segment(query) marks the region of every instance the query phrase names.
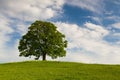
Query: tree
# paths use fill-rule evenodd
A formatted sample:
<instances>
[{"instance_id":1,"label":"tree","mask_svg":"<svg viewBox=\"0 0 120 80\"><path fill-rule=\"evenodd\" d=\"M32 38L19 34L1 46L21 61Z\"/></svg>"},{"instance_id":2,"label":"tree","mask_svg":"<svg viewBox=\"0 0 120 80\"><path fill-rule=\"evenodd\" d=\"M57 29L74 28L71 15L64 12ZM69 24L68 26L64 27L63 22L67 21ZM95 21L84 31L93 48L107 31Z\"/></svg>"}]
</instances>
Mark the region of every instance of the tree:
<instances>
[{"instance_id":1,"label":"tree","mask_svg":"<svg viewBox=\"0 0 120 80\"><path fill-rule=\"evenodd\" d=\"M24 35L23 34L22 39L20 39L18 48L20 53L19 57L20 56L28 57L35 56L35 60L37 60L41 57L39 56L42 56L42 60L46 60L46 55L52 57L50 58L54 59L58 57L64 57L66 55L66 51L65 49L67 46L67 40L65 40L65 35L61 33L57 30L57 27L53 24L49 22L41 21L35 21L35 22L31 24L32 25L28 28L28 32Z\"/></svg>"}]
</instances>

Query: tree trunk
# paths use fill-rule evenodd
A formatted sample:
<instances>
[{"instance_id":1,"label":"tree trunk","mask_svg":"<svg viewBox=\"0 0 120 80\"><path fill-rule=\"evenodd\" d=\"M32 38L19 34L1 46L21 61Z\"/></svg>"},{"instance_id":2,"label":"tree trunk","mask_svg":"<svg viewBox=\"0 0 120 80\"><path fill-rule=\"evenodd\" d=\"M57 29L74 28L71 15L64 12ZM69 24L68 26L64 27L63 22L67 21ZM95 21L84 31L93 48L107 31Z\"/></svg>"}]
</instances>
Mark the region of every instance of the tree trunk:
<instances>
[{"instance_id":1,"label":"tree trunk","mask_svg":"<svg viewBox=\"0 0 120 80\"><path fill-rule=\"evenodd\" d=\"M43 59L41 60L46 61L46 53L44 53L42 57Z\"/></svg>"}]
</instances>

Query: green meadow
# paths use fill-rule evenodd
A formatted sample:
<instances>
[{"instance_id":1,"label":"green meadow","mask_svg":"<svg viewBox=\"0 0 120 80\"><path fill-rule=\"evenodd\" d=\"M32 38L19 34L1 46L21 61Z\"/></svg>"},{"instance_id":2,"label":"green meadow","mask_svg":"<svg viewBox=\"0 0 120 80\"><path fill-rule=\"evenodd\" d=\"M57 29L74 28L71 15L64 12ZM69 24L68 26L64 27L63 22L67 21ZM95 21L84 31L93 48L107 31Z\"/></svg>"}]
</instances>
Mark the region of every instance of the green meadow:
<instances>
[{"instance_id":1,"label":"green meadow","mask_svg":"<svg viewBox=\"0 0 120 80\"><path fill-rule=\"evenodd\" d=\"M27 62L22 62L10 63L0 64L0 80L120 80L120 65L110 65L94 64L86 64L80 63L68 62L64 62L48 61L25 61Z\"/></svg>"}]
</instances>

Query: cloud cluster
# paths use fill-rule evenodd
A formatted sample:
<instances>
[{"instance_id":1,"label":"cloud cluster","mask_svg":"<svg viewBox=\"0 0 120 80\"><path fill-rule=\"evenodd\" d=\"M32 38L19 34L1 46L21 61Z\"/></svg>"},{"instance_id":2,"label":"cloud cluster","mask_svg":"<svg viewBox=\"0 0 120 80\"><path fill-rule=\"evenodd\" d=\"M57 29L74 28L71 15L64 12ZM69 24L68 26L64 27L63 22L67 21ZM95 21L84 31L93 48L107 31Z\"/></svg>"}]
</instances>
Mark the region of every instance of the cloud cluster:
<instances>
[{"instance_id":1,"label":"cloud cluster","mask_svg":"<svg viewBox=\"0 0 120 80\"><path fill-rule=\"evenodd\" d=\"M120 57L119 51L120 53L120 46L115 46L111 45L107 42L104 39L105 36L109 34L109 31L101 26L90 23L85 23L85 26L83 27L81 27L75 24L71 24L58 22L58 23L55 24L57 25L59 30L65 34L66 34L67 40L69 41L68 48L68 54L66 58L67 61L67 59L70 60L71 58L71 61L87 62L90 63L88 62L95 63L111 63L115 64L120 62L119 55Z\"/></svg>"},{"instance_id":2,"label":"cloud cluster","mask_svg":"<svg viewBox=\"0 0 120 80\"><path fill-rule=\"evenodd\" d=\"M37 0L18 0L20 1L12 0L6 0L8 1L4 0L1 0L0 3L0 11L1 13L11 17L13 18L24 19L27 21L31 21L31 20L33 21L35 19L47 19L52 18L52 17L57 15L57 14L61 12L62 7L64 3L64 0L43 0L45 1Z\"/></svg>"}]
</instances>

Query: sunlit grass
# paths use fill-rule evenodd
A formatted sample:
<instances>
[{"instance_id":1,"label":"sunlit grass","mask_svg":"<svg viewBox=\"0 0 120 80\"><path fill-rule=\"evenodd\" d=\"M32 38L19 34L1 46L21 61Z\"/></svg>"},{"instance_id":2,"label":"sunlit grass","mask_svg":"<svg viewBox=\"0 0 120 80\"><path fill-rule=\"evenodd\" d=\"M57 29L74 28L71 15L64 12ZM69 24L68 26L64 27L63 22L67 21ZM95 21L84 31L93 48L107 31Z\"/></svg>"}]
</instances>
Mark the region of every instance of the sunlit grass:
<instances>
[{"instance_id":1,"label":"sunlit grass","mask_svg":"<svg viewBox=\"0 0 120 80\"><path fill-rule=\"evenodd\" d=\"M4 64L0 64L0 80L120 80L120 65L106 65L90 64L75 63L65 62L61 62L45 61L28 61L26 62L10 63Z\"/></svg>"}]
</instances>

